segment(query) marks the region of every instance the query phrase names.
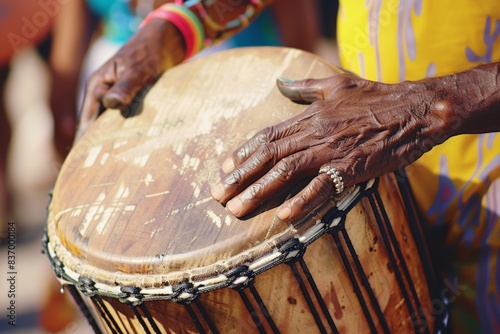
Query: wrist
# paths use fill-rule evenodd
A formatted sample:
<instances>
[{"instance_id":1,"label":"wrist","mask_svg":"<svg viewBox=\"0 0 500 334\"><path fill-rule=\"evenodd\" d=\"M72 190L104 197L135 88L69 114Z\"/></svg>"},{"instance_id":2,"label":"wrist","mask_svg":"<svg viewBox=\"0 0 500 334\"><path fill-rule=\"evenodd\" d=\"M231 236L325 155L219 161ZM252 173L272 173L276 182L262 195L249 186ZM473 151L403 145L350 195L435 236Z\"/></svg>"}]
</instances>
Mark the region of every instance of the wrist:
<instances>
[{"instance_id":1,"label":"wrist","mask_svg":"<svg viewBox=\"0 0 500 334\"><path fill-rule=\"evenodd\" d=\"M463 104L463 108L457 108L457 114L463 121L460 126L458 134L466 134L483 133L500 131L500 63L492 63L478 66L470 70L457 75L457 86L462 97Z\"/></svg>"},{"instance_id":2,"label":"wrist","mask_svg":"<svg viewBox=\"0 0 500 334\"><path fill-rule=\"evenodd\" d=\"M446 133L448 137L463 134L486 133L500 130L500 63L493 63L479 66L463 72L439 78L429 79L431 83L430 89L434 91L436 96L430 111L443 120L442 128Z\"/></svg>"},{"instance_id":3,"label":"wrist","mask_svg":"<svg viewBox=\"0 0 500 334\"><path fill-rule=\"evenodd\" d=\"M145 38L149 38L151 35L153 40L157 41L158 45L160 48L160 53L161 61L159 70L161 72L165 71L182 62L185 58L185 46L184 41L180 33L172 23L166 20L158 18L152 19L140 29Z\"/></svg>"},{"instance_id":4,"label":"wrist","mask_svg":"<svg viewBox=\"0 0 500 334\"><path fill-rule=\"evenodd\" d=\"M201 22L194 12L189 8L179 4L167 3L152 11L142 22L140 28L147 25L152 21L164 20L164 21L168 22L176 28L179 37L181 37L184 51L184 58L187 59L198 53L203 49L205 41L205 32Z\"/></svg>"}]
</instances>

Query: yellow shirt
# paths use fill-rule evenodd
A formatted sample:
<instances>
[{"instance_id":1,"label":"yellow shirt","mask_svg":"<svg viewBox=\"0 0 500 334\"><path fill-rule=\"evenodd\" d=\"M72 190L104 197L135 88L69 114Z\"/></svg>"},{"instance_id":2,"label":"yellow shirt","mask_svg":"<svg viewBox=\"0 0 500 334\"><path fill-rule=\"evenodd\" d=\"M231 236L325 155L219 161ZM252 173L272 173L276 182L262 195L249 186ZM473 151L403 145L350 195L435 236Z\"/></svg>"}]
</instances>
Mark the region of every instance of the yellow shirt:
<instances>
[{"instance_id":1,"label":"yellow shirt","mask_svg":"<svg viewBox=\"0 0 500 334\"><path fill-rule=\"evenodd\" d=\"M450 255L444 259L453 269L446 274L456 276L457 297L451 304L454 331L477 332L479 327L483 333L500 333L500 133L457 136L434 148L406 169L422 212L428 217L433 233L433 239L446 247L442 254ZM338 38L341 66L368 79L390 83L448 74L474 67L482 63L500 60L500 3L496 0L345 0L341 0L338 18Z\"/></svg>"}]
</instances>

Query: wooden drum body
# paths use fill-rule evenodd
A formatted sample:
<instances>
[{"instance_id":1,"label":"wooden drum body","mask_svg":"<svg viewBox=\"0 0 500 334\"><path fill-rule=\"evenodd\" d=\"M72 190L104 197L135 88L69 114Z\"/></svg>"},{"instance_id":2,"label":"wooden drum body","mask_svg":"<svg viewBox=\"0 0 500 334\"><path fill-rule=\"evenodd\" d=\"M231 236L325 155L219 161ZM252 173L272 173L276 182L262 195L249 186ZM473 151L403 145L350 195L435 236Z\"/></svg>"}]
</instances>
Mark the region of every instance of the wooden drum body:
<instances>
[{"instance_id":1,"label":"wooden drum body","mask_svg":"<svg viewBox=\"0 0 500 334\"><path fill-rule=\"evenodd\" d=\"M261 210L242 220L229 215L223 207L211 198L209 186L220 179L220 164L229 153L258 130L289 118L305 108L280 96L274 81L279 75L290 78L325 77L338 73L337 69L312 54L286 48L251 48L225 51L185 63L167 72L148 93L137 115L125 119L118 110L109 110L100 117L73 149L64 164L54 189L49 211L45 246L55 272L83 310L96 331L133 333L140 332L194 333L201 332L240 333L267 332L298 333L329 332L432 332L435 328L435 315L432 308L433 278L417 224L411 221L415 215L406 191L392 174L346 190L342 197L325 204L310 215L289 225L276 218L275 208L288 194L263 205Z\"/></svg>"}]
</instances>

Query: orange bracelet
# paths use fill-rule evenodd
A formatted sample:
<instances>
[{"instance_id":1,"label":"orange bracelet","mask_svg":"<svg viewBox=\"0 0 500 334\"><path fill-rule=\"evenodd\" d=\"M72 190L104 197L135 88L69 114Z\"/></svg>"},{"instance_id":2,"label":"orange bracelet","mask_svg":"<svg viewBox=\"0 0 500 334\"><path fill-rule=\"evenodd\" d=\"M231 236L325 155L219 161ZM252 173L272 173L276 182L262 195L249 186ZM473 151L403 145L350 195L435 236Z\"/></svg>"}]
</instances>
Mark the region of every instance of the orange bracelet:
<instances>
[{"instance_id":1,"label":"orange bracelet","mask_svg":"<svg viewBox=\"0 0 500 334\"><path fill-rule=\"evenodd\" d=\"M146 16L140 26L141 27L145 25L153 19L158 18L164 19L172 23L179 30L183 37L186 45L185 59L188 59L203 49L204 45L205 32L200 21L194 13L188 8L182 5L169 3L161 6Z\"/></svg>"}]
</instances>

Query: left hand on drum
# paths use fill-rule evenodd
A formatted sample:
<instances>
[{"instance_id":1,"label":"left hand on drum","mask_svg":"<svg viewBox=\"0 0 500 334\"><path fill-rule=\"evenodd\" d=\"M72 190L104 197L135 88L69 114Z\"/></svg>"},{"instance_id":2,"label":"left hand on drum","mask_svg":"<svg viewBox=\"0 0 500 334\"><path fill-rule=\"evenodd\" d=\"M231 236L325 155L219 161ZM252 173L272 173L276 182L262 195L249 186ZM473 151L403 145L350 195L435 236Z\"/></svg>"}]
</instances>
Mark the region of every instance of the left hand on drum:
<instances>
[{"instance_id":1,"label":"left hand on drum","mask_svg":"<svg viewBox=\"0 0 500 334\"><path fill-rule=\"evenodd\" d=\"M244 216L278 193L297 184L301 179L312 178L310 182L293 197L284 202L277 211L277 215L281 220L290 221L302 217L336 193L335 184L329 176L319 172L323 165L337 168L347 187L396 170L413 162L439 142L428 140L433 131L439 130L442 123L436 115L440 105L436 93L427 89L425 83L404 83L391 85L368 81L347 73L341 73L325 79L310 79L295 81L284 79L278 80L278 87L285 96L294 101L311 103L303 112L281 123L263 129L232 153L222 166L225 175L220 182L212 187L212 195L218 202L226 203L226 208L237 217Z\"/></svg>"},{"instance_id":2,"label":"left hand on drum","mask_svg":"<svg viewBox=\"0 0 500 334\"><path fill-rule=\"evenodd\" d=\"M183 60L184 52L179 46L179 34L174 26L165 20L156 19L142 28L112 57L96 71L92 74L86 84L85 94L79 120L79 125L76 139L78 140L99 115L108 108L123 109L131 105L138 92L151 84L167 69Z\"/></svg>"}]
</instances>

